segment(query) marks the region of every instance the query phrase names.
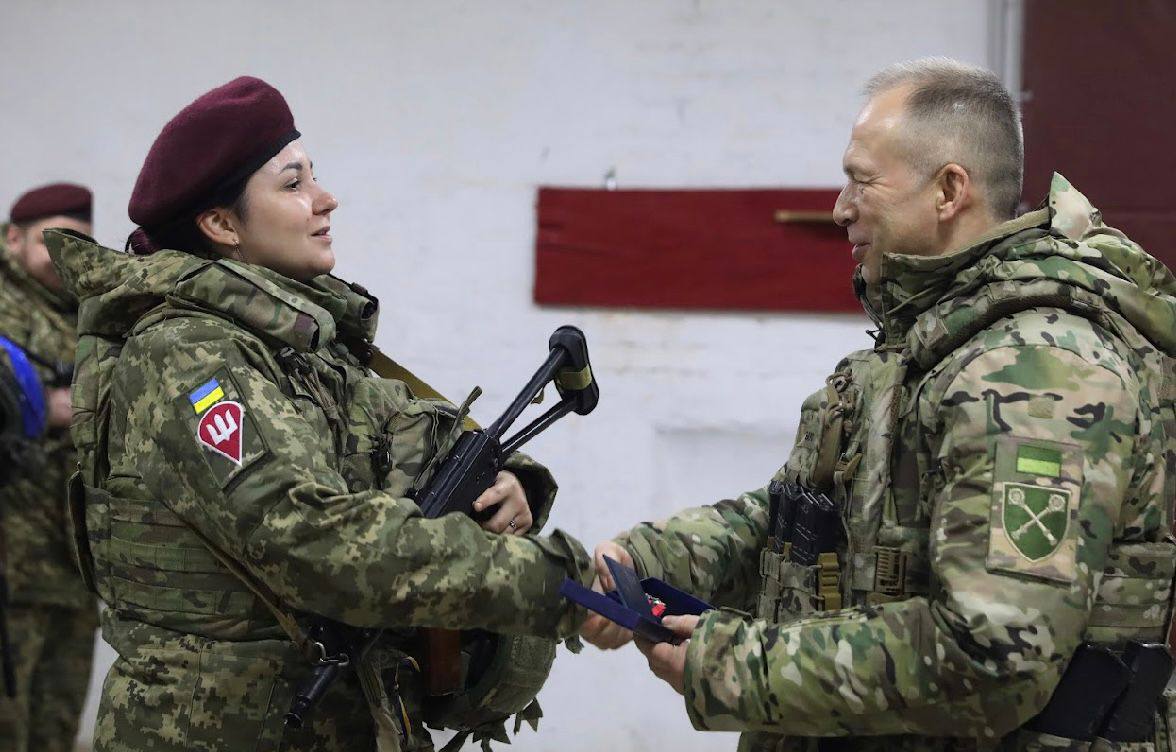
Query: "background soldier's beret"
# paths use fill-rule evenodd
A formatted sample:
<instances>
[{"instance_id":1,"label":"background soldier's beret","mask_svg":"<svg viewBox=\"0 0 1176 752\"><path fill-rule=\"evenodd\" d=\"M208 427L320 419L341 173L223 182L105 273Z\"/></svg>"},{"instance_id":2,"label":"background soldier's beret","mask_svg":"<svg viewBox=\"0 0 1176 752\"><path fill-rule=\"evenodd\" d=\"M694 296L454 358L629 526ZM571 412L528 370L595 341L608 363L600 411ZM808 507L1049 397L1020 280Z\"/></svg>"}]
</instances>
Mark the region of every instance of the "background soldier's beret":
<instances>
[{"instance_id":1,"label":"background soldier's beret","mask_svg":"<svg viewBox=\"0 0 1176 752\"><path fill-rule=\"evenodd\" d=\"M235 182L251 174L290 142L299 137L290 109L279 91L258 78L242 76L204 94L183 109L165 125L149 151L132 192L128 208L129 218L143 228L157 227L180 217L187 212L205 208L200 203Z\"/></svg>"},{"instance_id":2,"label":"background soldier's beret","mask_svg":"<svg viewBox=\"0 0 1176 752\"><path fill-rule=\"evenodd\" d=\"M9 215L11 223L24 224L48 217L66 215L76 217L90 222L92 218L92 192L84 186L68 183L55 183L33 189L20 196L12 206Z\"/></svg>"}]
</instances>

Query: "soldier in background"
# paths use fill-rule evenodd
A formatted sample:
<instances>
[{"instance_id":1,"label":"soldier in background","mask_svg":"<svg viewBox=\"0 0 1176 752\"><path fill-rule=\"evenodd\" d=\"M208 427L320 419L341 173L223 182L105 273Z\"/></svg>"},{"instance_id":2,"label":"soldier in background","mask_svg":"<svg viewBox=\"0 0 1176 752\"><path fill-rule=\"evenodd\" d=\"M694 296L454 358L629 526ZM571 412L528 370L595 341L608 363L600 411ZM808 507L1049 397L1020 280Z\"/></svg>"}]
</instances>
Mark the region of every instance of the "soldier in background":
<instances>
[{"instance_id":1,"label":"soldier in background","mask_svg":"<svg viewBox=\"0 0 1176 752\"><path fill-rule=\"evenodd\" d=\"M1145 749L1166 747L1167 712L1156 708L1170 662L1162 645L1168 632L1176 547L1171 540L1176 444L1176 282L1169 270L1114 228L1059 174L1040 209L1015 217L1022 179L1022 138L1015 103L994 75L950 60L927 59L894 66L873 77L843 160L848 181L834 208L859 263L854 286L876 327L874 349L848 354L822 389L806 399L791 456L766 488L632 529L597 548L598 577L610 588L604 554L722 606L736 607L665 620L686 639L679 645L640 643L653 672L685 696L686 711L697 729L742 730L740 750L871 749L1084 748L1096 734ZM1141 675L1132 655L1159 660L1134 738L1114 736L1122 688ZM582 634L600 647L617 647L629 635L593 616Z\"/></svg>"},{"instance_id":2,"label":"soldier in background","mask_svg":"<svg viewBox=\"0 0 1176 752\"><path fill-rule=\"evenodd\" d=\"M89 189L71 184L52 184L26 192L12 206L0 246L0 336L7 340L1 358L23 357L36 371L44 388L41 437L11 446L0 461L6 465L0 485L0 545L10 597L6 615L12 639L17 684L14 699L0 693L0 751L72 750L88 686L97 618L95 600L82 583L69 547L66 519L66 480L77 462L68 431L71 418L69 379L77 343L74 299L63 293L61 281L50 260L41 231L47 228L64 228L91 233L92 198Z\"/></svg>"}]
</instances>

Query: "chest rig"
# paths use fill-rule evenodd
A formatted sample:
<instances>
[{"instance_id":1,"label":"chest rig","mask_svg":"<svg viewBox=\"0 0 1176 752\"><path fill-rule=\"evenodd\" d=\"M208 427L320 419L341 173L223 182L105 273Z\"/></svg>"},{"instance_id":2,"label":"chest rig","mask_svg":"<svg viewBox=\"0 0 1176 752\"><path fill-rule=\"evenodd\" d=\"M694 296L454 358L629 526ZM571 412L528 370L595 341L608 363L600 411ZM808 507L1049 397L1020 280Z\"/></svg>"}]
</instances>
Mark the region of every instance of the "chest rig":
<instances>
[{"instance_id":1,"label":"chest rig","mask_svg":"<svg viewBox=\"0 0 1176 752\"><path fill-rule=\"evenodd\" d=\"M918 592L919 583L906 575L919 551L918 545L892 545L906 539L918 542L919 528L892 529L896 520L890 519L886 539L880 538L881 524L867 525L871 511L895 511L879 485L864 482L869 477L888 472L889 434L896 426L902 379L906 372L904 354L890 350L855 352L843 360L821 389L804 400L796 441L787 464L777 472L769 485L770 525L768 546L759 555L762 584L756 615L769 621L788 622L817 611L834 610L866 601L863 595L876 592L886 598L901 598L905 592ZM810 546L809 537L818 538L817 549L803 555L793 547ZM869 526L875 528L873 537L866 537ZM863 490L872 487L873 493L868 499Z\"/></svg>"},{"instance_id":2,"label":"chest rig","mask_svg":"<svg viewBox=\"0 0 1176 752\"><path fill-rule=\"evenodd\" d=\"M1057 281L1041 280L1015 286L992 283L965 300L955 300L929 310L916 320L904 342L853 353L844 359L822 389L804 400L797 438L787 464L776 473L769 488L772 528L760 557L761 589L756 606L757 617L784 624L815 612L882 603L928 594L933 586L928 549L932 501L944 483L943 474L926 448L931 440L917 413L918 394L930 387L941 367L971 338L1002 319L1032 308L1055 308L1082 317L1141 352L1150 351L1159 359L1162 376L1154 406L1166 443L1162 522L1164 532L1172 525L1172 500L1176 497L1173 446L1176 435L1176 359L1155 352L1135 329L1105 308L1091 293ZM1129 641L1166 643L1171 620L1176 546L1171 536L1161 534L1161 541L1147 542L1133 536L1112 542L1085 636L1087 642L1117 646ZM791 520L775 510L799 490L827 498L836 512L837 533L834 544L811 564L792 554L795 540L780 540Z\"/></svg>"}]
</instances>

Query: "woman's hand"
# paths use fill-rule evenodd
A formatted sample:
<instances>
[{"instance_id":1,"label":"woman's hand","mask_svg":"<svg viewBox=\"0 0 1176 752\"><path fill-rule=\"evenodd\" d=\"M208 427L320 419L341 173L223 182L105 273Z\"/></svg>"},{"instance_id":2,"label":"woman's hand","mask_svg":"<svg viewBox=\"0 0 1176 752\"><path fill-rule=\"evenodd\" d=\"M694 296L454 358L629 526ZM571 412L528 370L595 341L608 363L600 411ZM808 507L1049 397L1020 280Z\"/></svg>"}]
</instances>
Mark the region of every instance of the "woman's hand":
<instances>
[{"instance_id":1,"label":"woman's hand","mask_svg":"<svg viewBox=\"0 0 1176 752\"><path fill-rule=\"evenodd\" d=\"M481 494L474 504L475 511L480 511L498 505L498 509L491 518L482 524L483 529L497 533L505 532L521 536L532 526L533 518L525 492L517 477L509 471L499 471L495 484Z\"/></svg>"},{"instance_id":2,"label":"woman's hand","mask_svg":"<svg viewBox=\"0 0 1176 752\"><path fill-rule=\"evenodd\" d=\"M583 639L601 650L610 650L618 648L633 640L633 633L598 614L590 612L581 628L580 635ZM603 592L616 589L616 585L604 559L605 555L632 569L635 564L628 551L614 541L605 541L596 546L594 556L596 575L592 584L592 591Z\"/></svg>"},{"instance_id":3,"label":"woman's hand","mask_svg":"<svg viewBox=\"0 0 1176 752\"><path fill-rule=\"evenodd\" d=\"M616 542L609 540L597 545L594 552L594 561L596 577L604 591L616 590L617 586L613 579L611 572L606 562L605 557L611 558L629 569L634 569L635 565L632 557L626 549Z\"/></svg>"}]
</instances>

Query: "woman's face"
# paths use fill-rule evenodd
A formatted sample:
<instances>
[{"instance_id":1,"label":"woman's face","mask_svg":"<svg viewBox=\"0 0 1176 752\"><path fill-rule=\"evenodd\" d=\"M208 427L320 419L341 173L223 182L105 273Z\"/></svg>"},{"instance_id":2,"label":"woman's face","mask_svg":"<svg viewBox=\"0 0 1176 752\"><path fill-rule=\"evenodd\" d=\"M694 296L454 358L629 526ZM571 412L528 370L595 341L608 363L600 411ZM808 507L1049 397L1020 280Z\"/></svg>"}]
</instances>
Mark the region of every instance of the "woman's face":
<instances>
[{"instance_id":1,"label":"woman's face","mask_svg":"<svg viewBox=\"0 0 1176 752\"><path fill-rule=\"evenodd\" d=\"M337 199L316 182L311 161L299 139L289 144L248 178L244 191L242 215L234 217L240 258L246 262L265 266L293 279L304 281L331 271L335 263L330 232L330 214L338 205Z\"/></svg>"}]
</instances>

